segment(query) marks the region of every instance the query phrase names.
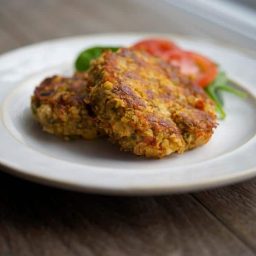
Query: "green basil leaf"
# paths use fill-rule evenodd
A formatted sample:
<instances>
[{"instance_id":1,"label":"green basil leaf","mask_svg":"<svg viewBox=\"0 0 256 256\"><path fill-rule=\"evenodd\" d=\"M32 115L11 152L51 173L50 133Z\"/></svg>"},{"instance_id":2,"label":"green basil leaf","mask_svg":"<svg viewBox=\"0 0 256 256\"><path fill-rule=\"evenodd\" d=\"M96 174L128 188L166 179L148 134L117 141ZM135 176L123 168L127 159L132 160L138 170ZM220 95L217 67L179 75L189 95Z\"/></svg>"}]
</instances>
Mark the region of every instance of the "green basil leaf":
<instances>
[{"instance_id":1,"label":"green basil leaf","mask_svg":"<svg viewBox=\"0 0 256 256\"><path fill-rule=\"evenodd\" d=\"M226 114L223 108L223 104L219 97L218 98L218 94L217 94L213 84L205 88L206 93L208 94L211 99L215 102L216 110L220 119L223 120L224 118L225 120Z\"/></svg>"},{"instance_id":2,"label":"green basil leaf","mask_svg":"<svg viewBox=\"0 0 256 256\"><path fill-rule=\"evenodd\" d=\"M221 72L219 72L216 78L210 85L205 88L206 93L208 94L210 98L212 98L215 103L217 112L219 113L219 117L220 119L224 119L226 115L224 110L223 107L224 104L221 92L225 91L233 94L239 97L244 98L248 95L244 92L234 88L233 87L228 84L230 84L228 79L226 75L222 70Z\"/></svg>"},{"instance_id":3,"label":"green basil leaf","mask_svg":"<svg viewBox=\"0 0 256 256\"><path fill-rule=\"evenodd\" d=\"M216 90L216 96L218 99L218 100L223 108L224 105L224 102L223 95L220 90Z\"/></svg>"},{"instance_id":4,"label":"green basil leaf","mask_svg":"<svg viewBox=\"0 0 256 256\"><path fill-rule=\"evenodd\" d=\"M104 51L109 50L114 52L118 50L121 47L111 47L113 46L107 47L102 47L99 46L95 47L91 47L93 48L86 49L79 54L75 62L75 69L78 71L85 71L89 69L91 60L98 58L102 53Z\"/></svg>"},{"instance_id":5,"label":"green basil leaf","mask_svg":"<svg viewBox=\"0 0 256 256\"><path fill-rule=\"evenodd\" d=\"M220 90L228 92L233 94L241 98L246 98L247 94L244 92L236 89L230 86L223 84L225 85L220 85L218 86L218 90Z\"/></svg>"}]
</instances>

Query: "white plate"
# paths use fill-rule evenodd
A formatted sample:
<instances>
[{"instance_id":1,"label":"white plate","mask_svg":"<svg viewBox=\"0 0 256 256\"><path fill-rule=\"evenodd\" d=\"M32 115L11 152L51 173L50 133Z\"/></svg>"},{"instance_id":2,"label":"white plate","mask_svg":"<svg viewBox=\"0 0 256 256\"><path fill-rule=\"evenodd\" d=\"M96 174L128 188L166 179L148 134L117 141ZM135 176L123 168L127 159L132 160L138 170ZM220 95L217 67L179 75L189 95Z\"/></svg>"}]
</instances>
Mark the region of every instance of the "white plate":
<instances>
[{"instance_id":1,"label":"white plate","mask_svg":"<svg viewBox=\"0 0 256 256\"><path fill-rule=\"evenodd\" d=\"M169 37L185 48L198 51L214 59L228 73L229 77L241 84L249 93L249 97L244 101L232 95L225 94L225 107L227 114L225 121L220 121L213 137L208 144L180 155L173 155L160 160L151 160L134 156L132 154L120 152L118 148L105 140L89 141L78 141L66 142L42 132L32 119L30 109L30 98L36 85L44 78L57 73L64 74L72 74L73 62L77 54L82 49L95 45L128 45L143 37L153 35L137 34L108 34L64 39L46 42L19 49L1 56L0 61L0 164L13 174L42 183L76 190L112 194L124 194L128 195L173 193L203 189L239 181L256 175L256 140L255 136L256 128L256 105L255 101L256 89L256 61L251 57L208 41L203 41L167 35L162 36Z\"/></svg>"}]
</instances>

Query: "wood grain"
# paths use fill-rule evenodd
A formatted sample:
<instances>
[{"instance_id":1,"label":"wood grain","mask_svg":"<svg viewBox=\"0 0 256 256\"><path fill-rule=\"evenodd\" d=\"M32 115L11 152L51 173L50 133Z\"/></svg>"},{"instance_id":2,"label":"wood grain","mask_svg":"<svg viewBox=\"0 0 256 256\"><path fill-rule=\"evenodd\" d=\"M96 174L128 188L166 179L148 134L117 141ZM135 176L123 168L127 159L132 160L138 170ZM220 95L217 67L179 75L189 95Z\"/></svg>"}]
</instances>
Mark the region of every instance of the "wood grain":
<instances>
[{"instance_id":1,"label":"wood grain","mask_svg":"<svg viewBox=\"0 0 256 256\"><path fill-rule=\"evenodd\" d=\"M138 197L130 198L89 195L58 190L37 185L1 174L0 179L6 183L0 187L0 225L1 229L0 238L4 246L0 251L0 256L4 251L16 255L152 255L254 255L251 249L249 248L196 200L190 195L182 195L159 197Z\"/></svg>"},{"instance_id":2,"label":"wood grain","mask_svg":"<svg viewBox=\"0 0 256 256\"><path fill-rule=\"evenodd\" d=\"M18 255L27 256L34 255L43 256L60 255L117 256L184 255L256 255L256 179L236 185L193 194L158 197L113 197L83 194L54 189L24 181L0 172L0 255L7 256ZM0 52L4 52L21 46L54 38L100 32L151 31L199 35L213 39L218 33L212 28L208 31L190 17L186 17L189 25L181 26L180 20L184 14L171 10L160 1L111 0L107 1L69 0L0 0ZM231 34L224 35L222 40L228 42L233 39Z\"/></svg>"},{"instance_id":3,"label":"wood grain","mask_svg":"<svg viewBox=\"0 0 256 256\"><path fill-rule=\"evenodd\" d=\"M256 184L254 179L253 181L240 184L240 185L223 188L197 194L195 196L215 217L223 223L234 233L243 241L254 250L256 250L256 225L255 221L256 211Z\"/></svg>"}]
</instances>

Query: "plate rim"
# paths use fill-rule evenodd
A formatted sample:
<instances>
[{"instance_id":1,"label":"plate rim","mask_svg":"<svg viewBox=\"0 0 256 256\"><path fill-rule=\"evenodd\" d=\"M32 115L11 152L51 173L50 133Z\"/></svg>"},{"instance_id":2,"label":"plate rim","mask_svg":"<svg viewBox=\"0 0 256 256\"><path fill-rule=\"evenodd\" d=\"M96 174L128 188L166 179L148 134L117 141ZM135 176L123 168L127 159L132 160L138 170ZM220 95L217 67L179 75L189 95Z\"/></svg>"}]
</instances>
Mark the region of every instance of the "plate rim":
<instances>
[{"instance_id":1,"label":"plate rim","mask_svg":"<svg viewBox=\"0 0 256 256\"><path fill-rule=\"evenodd\" d=\"M195 182L190 184L182 185L182 183L177 183L176 185L169 187L158 187L150 188L146 187L140 188L130 188L122 189L114 187L108 188L110 187L105 188L100 186L84 186L80 184L69 182L64 182L59 180L55 180L48 178L44 176L31 174L26 173L22 168L18 169L6 163L0 162L0 170L15 177L23 179L27 181L34 182L40 185L44 185L48 187L58 188L67 190L71 191L88 193L92 194L122 196L147 196L175 194L198 192L207 189L212 189L228 185L235 185L236 183L245 181L256 176L256 167L244 171L235 175L226 175L219 178L210 178L207 182L203 181L197 183Z\"/></svg>"}]
</instances>

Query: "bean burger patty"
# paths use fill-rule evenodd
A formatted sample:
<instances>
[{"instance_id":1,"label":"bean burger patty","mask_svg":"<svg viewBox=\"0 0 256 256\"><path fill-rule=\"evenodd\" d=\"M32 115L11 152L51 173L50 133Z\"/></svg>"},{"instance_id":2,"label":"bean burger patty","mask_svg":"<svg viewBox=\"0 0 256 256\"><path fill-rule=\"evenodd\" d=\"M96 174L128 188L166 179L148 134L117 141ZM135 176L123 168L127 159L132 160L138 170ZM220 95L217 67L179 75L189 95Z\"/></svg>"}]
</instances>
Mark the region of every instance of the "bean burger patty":
<instances>
[{"instance_id":1,"label":"bean burger patty","mask_svg":"<svg viewBox=\"0 0 256 256\"><path fill-rule=\"evenodd\" d=\"M72 77L63 77L58 75L45 79L35 90L31 100L32 111L35 118L42 127L44 131L67 139L79 137L86 139L93 139L97 137L101 134L96 125L97 120L91 110L90 105L86 103L88 95L87 94L87 73L77 73Z\"/></svg>"},{"instance_id":2,"label":"bean burger patty","mask_svg":"<svg viewBox=\"0 0 256 256\"><path fill-rule=\"evenodd\" d=\"M190 80L180 75L178 69L155 57L149 55L145 53L130 49L121 49L117 52L105 52L96 60L92 62L88 75L88 82L89 96L87 100L98 120L97 126L101 129L103 129L113 142L120 145L121 150L130 151L137 155L160 158L175 152L180 153L192 148L205 144L211 138L216 122L215 107L212 101L201 88L196 85Z\"/></svg>"}]
</instances>

